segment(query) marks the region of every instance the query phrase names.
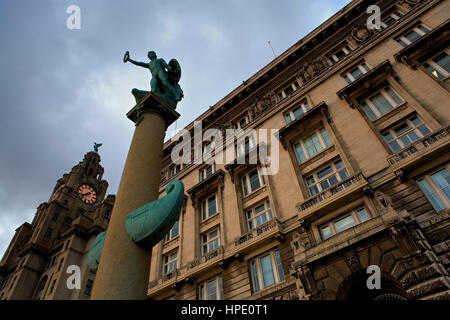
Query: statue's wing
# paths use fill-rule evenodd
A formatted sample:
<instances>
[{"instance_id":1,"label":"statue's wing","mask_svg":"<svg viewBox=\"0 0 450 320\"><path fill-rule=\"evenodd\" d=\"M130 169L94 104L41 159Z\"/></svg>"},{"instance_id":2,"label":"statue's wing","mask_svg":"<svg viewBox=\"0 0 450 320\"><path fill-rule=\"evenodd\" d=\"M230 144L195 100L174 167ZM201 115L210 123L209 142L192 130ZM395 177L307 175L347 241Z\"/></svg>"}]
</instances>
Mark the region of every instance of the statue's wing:
<instances>
[{"instance_id":1,"label":"statue's wing","mask_svg":"<svg viewBox=\"0 0 450 320\"><path fill-rule=\"evenodd\" d=\"M180 65L176 59L171 59L168 64L169 66L168 75L169 81L173 84L178 83L181 77L181 69Z\"/></svg>"}]
</instances>

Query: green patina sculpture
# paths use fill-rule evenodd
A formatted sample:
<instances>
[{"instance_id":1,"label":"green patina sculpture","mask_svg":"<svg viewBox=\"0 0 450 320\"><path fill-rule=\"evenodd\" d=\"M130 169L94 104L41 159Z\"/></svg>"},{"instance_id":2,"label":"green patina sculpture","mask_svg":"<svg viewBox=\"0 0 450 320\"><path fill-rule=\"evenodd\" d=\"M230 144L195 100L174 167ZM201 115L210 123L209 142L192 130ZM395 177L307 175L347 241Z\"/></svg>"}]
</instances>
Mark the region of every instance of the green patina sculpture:
<instances>
[{"instance_id":1,"label":"green patina sculpture","mask_svg":"<svg viewBox=\"0 0 450 320\"><path fill-rule=\"evenodd\" d=\"M94 148L93 146L94 151L98 153L98 148L102 146L102 143L96 144L98 143L94 142Z\"/></svg>"},{"instance_id":2,"label":"green patina sculpture","mask_svg":"<svg viewBox=\"0 0 450 320\"><path fill-rule=\"evenodd\" d=\"M125 222L125 228L132 241L143 248L148 250L161 241L170 230L178 219L184 199L184 184L179 180L174 180L170 182L166 188L167 195L161 198L147 204L135 210L128 215ZM102 232L97 237L91 246L88 256L88 265L91 270L97 270L106 236L106 232Z\"/></svg>"},{"instance_id":3,"label":"green patina sculpture","mask_svg":"<svg viewBox=\"0 0 450 320\"><path fill-rule=\"evenodd\" d=\"M173 226L177 220L184 200L184 184L179 180L172 180L166 188L167 195L163 197L145 205L129 214L126 219L125 226L127 232L131 239L140 246L146 249L151 248L164 238Z\"/></svg>"},{"instance_id":4,"label":"green patina sculpture","mask_svg":"<svg viewBox=\"0 0 450 320\"><path fill-rule=\"evenodd\" d=\"M89 251L87 261L89 268L94 271L97 270L105 240L106 234L106 230L98 235L92 244Z\"/></svg>"},{"instance_id":5,"label":"green patina sculpture","mask_svg":"<svg viewBox=\"0 0 450 320\"><path fill-rule=\"evenodd\" d=\"M148 52L149 63L139 62L131 59L129 55L129 51L127 51L124 56L123 62L125 63L129 61L138 66L149 69L152 75L150 83L151 91L156 94L174 108L176 108L177 103L184 97L183 92L178 83L181 77L181 67L176 59L171 59L167 65L165 60L157 57L156 53L153 50ZM134 88L132 92L138 104L150 91L145 91Z\"/></svg>"}]
</instances>

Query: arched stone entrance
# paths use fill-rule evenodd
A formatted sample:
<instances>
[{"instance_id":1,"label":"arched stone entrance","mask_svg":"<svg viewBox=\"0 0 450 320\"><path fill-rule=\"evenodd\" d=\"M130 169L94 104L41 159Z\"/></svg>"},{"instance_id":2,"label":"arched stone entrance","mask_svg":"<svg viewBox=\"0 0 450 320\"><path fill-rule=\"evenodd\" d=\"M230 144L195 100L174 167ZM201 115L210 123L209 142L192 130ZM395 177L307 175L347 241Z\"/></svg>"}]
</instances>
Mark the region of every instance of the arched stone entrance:
<instances>
[{"instance_id":1,"label":"arched stone entrance","mask_svg":"<svg viewBox=\"0 0 450 320\"><path fill-rule=\"evenodd\" d=\"M385 273L381 273L381 289L368 289L366 282L369 275L363 272L361 272L348 276L340 285L336 297L337 300L389 300L408 300L408 296L406 291L398 280L397 280L390 275Z\"/></svg>"}]
</instances>

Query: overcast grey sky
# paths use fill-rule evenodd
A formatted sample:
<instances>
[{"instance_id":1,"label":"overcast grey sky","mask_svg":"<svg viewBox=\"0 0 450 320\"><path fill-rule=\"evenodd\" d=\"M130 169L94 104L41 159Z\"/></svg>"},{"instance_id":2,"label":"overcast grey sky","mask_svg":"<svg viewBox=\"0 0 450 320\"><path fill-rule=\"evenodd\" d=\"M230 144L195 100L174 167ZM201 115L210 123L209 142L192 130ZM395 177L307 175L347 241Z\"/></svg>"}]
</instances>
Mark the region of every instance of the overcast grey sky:
<instances>
[{"instance_id":1,"label":"overcast grey sky","mask_svg":"<svg viewBox=\"0 0 450 320\"><path fill-rule=\"evenodd\" d=\"M345 0L195 0L188 1L148 0L107 1L103 0L29 0L0 0L0 253L1 257L14 234L14 230L26 221L31 222L38 204L48 200L56 181L82 159L84 154L91 149L94 141L103 143L100 152L105 170L104 178L110 183L108 193L116 193L134 127L124 114L135 104L130 91L134 87L148 91L150 75L148 71L122 62L124 51L129 50L133 59L147 62L146 51L153 50L167 61L176 57L182 68L181 86L186 94L176 109L182 114L176 126L182 128L275 58L268 44L270 39L276 53L280 54L351 1ZM70 30L66 28L67 7L74 4L81 8L81 30ZM171 126L168 135L175 129Z\"/></svg>"}]
</instances>

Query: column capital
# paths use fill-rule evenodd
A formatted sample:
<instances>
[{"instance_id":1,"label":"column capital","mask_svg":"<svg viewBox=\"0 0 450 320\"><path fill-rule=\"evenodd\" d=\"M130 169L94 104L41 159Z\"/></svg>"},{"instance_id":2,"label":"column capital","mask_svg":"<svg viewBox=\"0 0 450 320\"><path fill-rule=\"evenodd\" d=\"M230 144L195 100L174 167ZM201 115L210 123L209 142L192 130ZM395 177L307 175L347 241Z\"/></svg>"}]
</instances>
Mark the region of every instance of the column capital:
<instances>
[{"instance_id":1,"label":"column capital","mask_svg":"<svg viewBox=\"0 0 450 320\"><path fill-rule=\"evenodd\" d=\"M165 101L153 92L149 92L146 96L127 113L127 117L137 125L139 124L142 119L141 114L148 112L155 112L161 114L165 120L166 124L166 129L181 116L179 113Z\"/></svg>"}]
</instances>

